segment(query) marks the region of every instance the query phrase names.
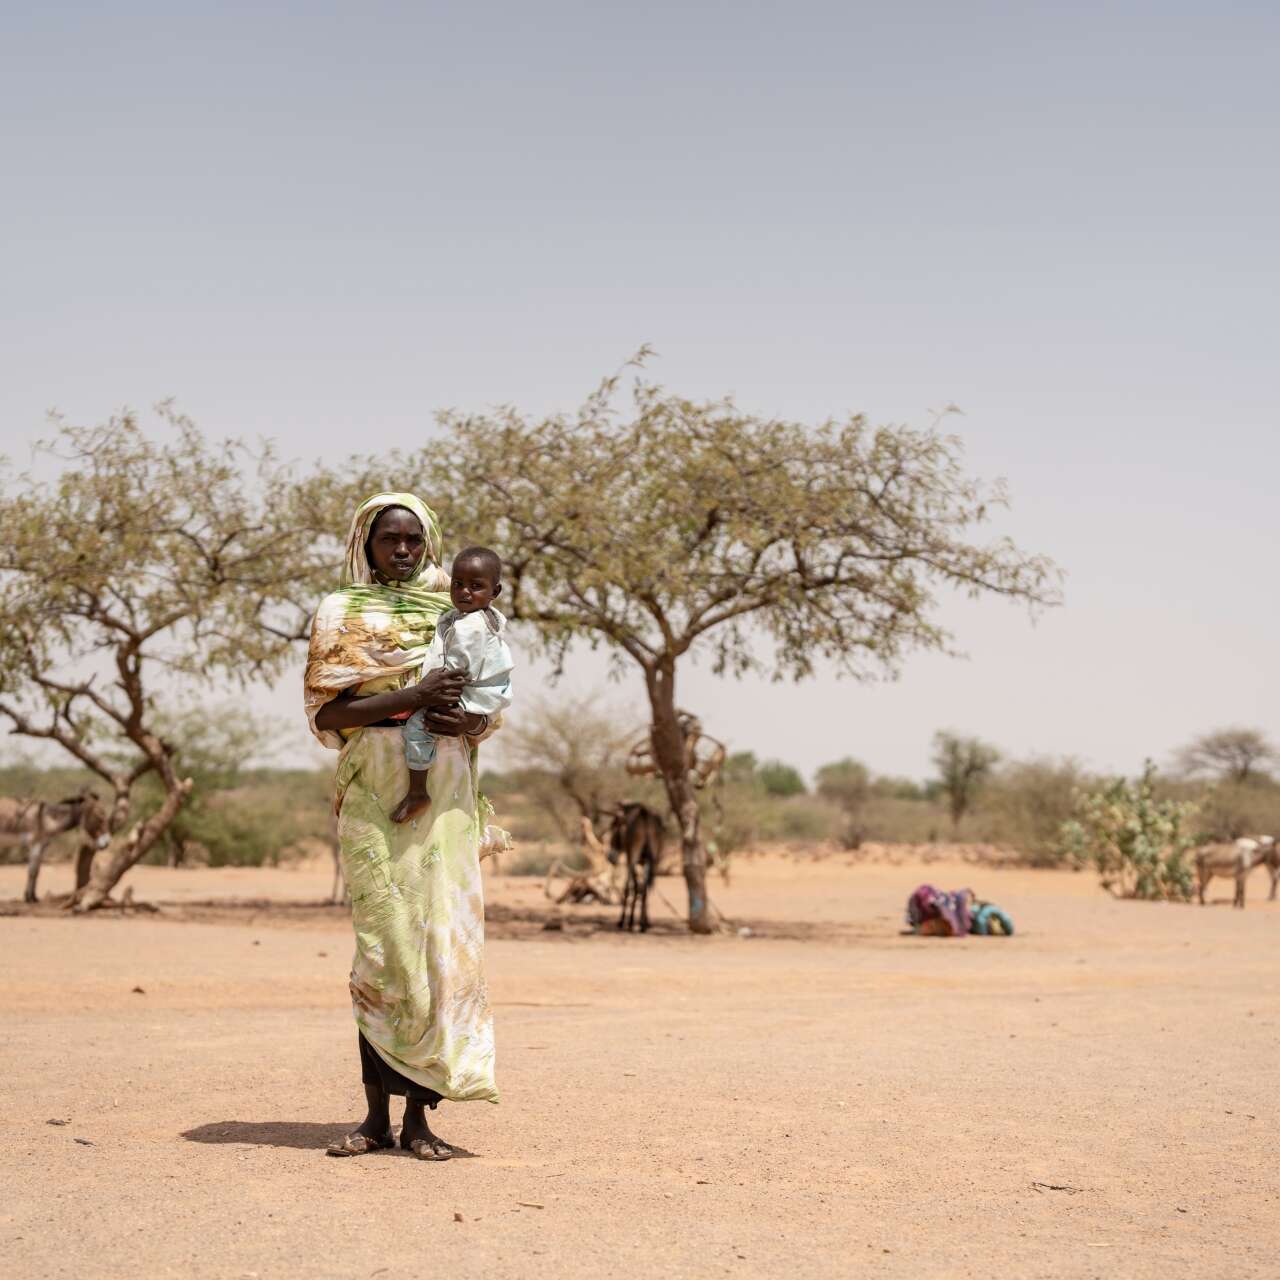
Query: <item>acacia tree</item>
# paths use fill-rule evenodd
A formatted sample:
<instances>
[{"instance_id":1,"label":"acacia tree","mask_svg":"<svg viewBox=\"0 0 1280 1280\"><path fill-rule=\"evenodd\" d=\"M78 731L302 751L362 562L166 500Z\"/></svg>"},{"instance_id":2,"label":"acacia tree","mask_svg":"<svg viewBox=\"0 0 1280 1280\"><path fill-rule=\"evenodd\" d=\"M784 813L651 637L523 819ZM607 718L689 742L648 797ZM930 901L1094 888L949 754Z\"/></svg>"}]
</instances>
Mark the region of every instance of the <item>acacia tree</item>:
<instances>
[{"instance_id":1,"label":"acacia tree","mask_svg":"<svg viewBox=\"0 0 1280 1280\"><path fill-rule=\"evenodd\" d=\"M629 413L616 408L618 380L612 377L572 415L530 419L513 409L478 415L444 413L445 439L421 456L415 469L433 494L452 494L457 506L446 514L447 530L498 548L506 563L505 609L531 626L560 669L576 638L608 646L620 668L638 667L648 695L653 756L679 827L691 930L709 933L712 923L705 885L706 854L677 706L677 677L682 665L702 653L719 673L767 672L777 679L810 677L822 660L857 680L893 672L910 649L946 649L950 638L935 618L938 591L949 587L1041 604L1052 600L1054 569L1047 559L1021 552L1006 538L976 543L973 532L1004 499L1003 489L965 476L958 441L933 430L871 426L860 416L813 426L752 416L729 401L693 402L637 380Z\"/></svg>"},{"instance_id":2,"label":"acacia tree","mask_svg":"<svg viewBox=\"0 0 1280 1280\"><path fill-rule=\"evenodd\" d=\"M960 821L971 808L981 787L1000 758L999 753L995 748L974 737L963 737L948 730L935 733L933 761L938 770L938 783L941 791L946 796L954 830L958 830Z\"/></svg>"},{"instance_id":3,"label":"acacia tree","mask_svg":"<svg viewBox=\"0 0 1280 1280\"><path fill-rule=\"evenodd\" d=\"M236 442L207 443L189 420L163 405L163 437L149 438L131 413L87 429L55 420L55 436L36 445L49 480L5 470L0 491L0 711L16 734L52 742L105 782L109 792L109 844L75 894L75 906L84 912L102 905L120 879L162 836L184 804L193 783L179 774L177 748L162 733L165 698L220 677L239 683L276 672L290 646L263 627L295 581L314 571L320 554L309 533L277 515L289 478L269 450L254 454ZM130 825L130 799L137 782L153 774L163 793L158 807Z\"/></svg>"},{"instance_id":4,"label":"acacia tree","mask_svg":"<svg viewBox=\"0 0 1280 1280\"><path fill-rule=\"evenodd\" d=\"M1201 735L1177 753L1177 764L1187 774L1214 773L1224 780L1244 785L1255 776L1259 766L1274 758L1276 750L1261 730L1244 727L1229 727Z\"/></svg>"}]
</instances>

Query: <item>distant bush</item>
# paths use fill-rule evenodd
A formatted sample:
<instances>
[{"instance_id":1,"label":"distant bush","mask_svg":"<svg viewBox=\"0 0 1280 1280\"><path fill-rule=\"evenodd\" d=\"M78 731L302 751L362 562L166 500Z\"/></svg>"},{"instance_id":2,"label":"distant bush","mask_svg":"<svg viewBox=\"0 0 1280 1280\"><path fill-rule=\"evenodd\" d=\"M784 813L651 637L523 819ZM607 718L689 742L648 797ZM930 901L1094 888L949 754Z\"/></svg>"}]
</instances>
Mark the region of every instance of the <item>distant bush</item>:
<instances>
[{"instance_id":1,"label":"distant bush","mask_svg":"<svg viewBox=\"0 0 1280 1280\"><path fill-rule=\"evenodd\" d=\"M928 786L907 778L892 776L880 776L870 779L869 788L871 795L885 798L912 801L927 800L937 793L936 788L931 792Z\"/></svg>"},{"instance_id":2,"label":"distant bush","mask_svg":"<svg viewBox=\"0 0 1280 1280\"><path fill-rule=\"evenodd\" d=\"M561 845L550 845L540 842L517 848L514 854L502 855L500 866L503 874L519 876L545 876L551 865L558 860L567 871L582 871L588 869L589 864L580 847L568 849Z\"/></svg>"},{"instance_id":3,"label":"distant bush","mask_svg":"<svg viewBox=\"0 0 1280 1280\"><path fill-rule=\"evenodd\" d=\"M944 836L950 838L950 821L945 807L939 800L912 799L872 794L861 812L863 839L870 842L919 844L934 843Z\"/></svg>"},{"instance_id":4,"label":"distant bush","mask_svg":"<svg viewBox=\"0 0 1280 1280\"><path fill-rule=\"evenodd\" d=\"M483 793L491 798L520 792L520 782L519 771L512 771L500 772L490 769L485 769L481 771L479 782L480 789Z\"/></svg>"},{"instance_id":5,"label":"distant bush","mask_svg":"<svg viewBox=\"0 0 1280 1280\"><path fill-rule=\"evenodd\" d=\"M1280 784L1267 777L1256 777L1247 782L1221 782L1200 793L1197 828L1207 839L1229 841L1245 835L1260 834L1280 835Z\"/></svg>"},{"instance_id":6,"label":"distant bush","mask_svg":"<svg viewBox=\"0 0 1280 1280\"><path fill-rule=\"evenodd\" d=\"M151 864L198 863L214 867L277 865L295 855L299 846L309 841L330 842L332 838L331 801L333 780L326 770L244 770L231 785L218 787L206 779L182 809L161 840L143 860ZM139 812L143 815L160 802L159 788L146 779L138 788Z\"/></svg>"},{"instance_id":7,"label":"distant bush","mask_svg":"<svg viewBox=\"0 0 1280 1280\"><path fill-rule=\"evenodd\" d=\"M769 807L753 789L727 784L722 787L716 803L707 807L705 820L708 841L714 842L718 856L724 857L749 848L761 839L761 815Z\"/></svg>"},{"instance_id":8,"label":"distant bush","mask_svg":"<svg viewBox=\"0 0 1280 1280\"><path fill-rule=\"evenodd\" d=\"M954 829L943 789L892 777L877 777L854 759L839 760L818 770L814 793L767 786L766 778L796 772L780 761L762 764L749 752L731 754L717 784L699 794L706 834L718 858L763 844L874 843L922 844L954 839L1002 846L1032 866L1099 865L1094 854L1082 848L1088 816L1076 811L1076 794L1105 792L1112 784L1090 779L1073 760L1034 759L1004 763L986 778L973 806ZM185 753L198 786L161 844L150 851L146 861L224 866L274 865L332 841L331 771L244 768L233 742L224 750ZM480 782L518 846L503 862L504 872L542 875L553 857L579 849L578 808L554 772L521 767L484 772ZM1280 834L1280 784L1256 772L1245 784L1151 774L1145 776L1151 805L1172 805L1183 816L1178 838L1193 841L1230 839L1242 834ZM81 769L44 769L20 762L0 766L0 793L53 800L75 793L93 779ZM651 804L668 822L667 867L679 859L674 830L660 786L619 773L613 794ZM159 787L144 779L135 792L140 814L159 803ZM75 836L66 836L49 851L54 860L71 855ZM1074 820L1084 833L1068 842L1063 826ZM0 860L18 858L20 848L0 849ZM1122 893L1122 879L1110 865L1106 873Z\"/></svg>"},{"instance_id":9,"label":"distant bush","mask_svg":"<svg viewBox=\"0 0 1280 1280\"><path fill-rule=\"evenodd\" d=\"M962 736L952 731L942 730L934 735L933 761L938 771L936 782L941 793L946 799L954 833L958 837L962 820L974 809L1001 755L995 748L975 737Z\"/></svg>"},{"instance_id":10,"label":"distant bush","mask_svg":"<svg viewBox=\"0 0 1280 1280\"><path fill-rule=\"evenodd\" d=\"M870 772L863 763L849 757L823 766L816 773L816 786L819 795L842 812L845 818L842 836L846 848L857 849L867 834L864 812L871 793Z\"/></svg>"},{"instance_id":11,"label":"distant bush","mask_svg":"<svg viewBox=\"0 0 1280 1280\"><path fill-rule=\"evenodd\" d=\"M778 807L774 828L777 838L788 841L821 841L836 838L842 826L841 814L833 806L807 800L803 803L784 803Z\"/></svg>"},{"instance_id":12,"label":"distant bush","mask_svg":"<svg viewBox=\"0 0 1280 1280\"><path fill-rule=\"evenodd\" d=\"M778 760L764 761L758 768L757 773L761 786L768 795L779 797L786 797L804 794L807 789L802 777L796 769Z\"/></svg>"},{"instance_id":13,"label":"distant bush","mask_svg":"<svg viewBox=\"0 0 1280 1280\"><path fill-rule=\"evenodd\" d=\"M721 770L721 778L726 785L753 785L758 781L757 768L758 762L754 752L744 751L729 754Z\"/></svg>"},{"instance_id":14,"label":"distant bush","mask_svg":"<svg viewBox=\"0 0 1280 1280\"><path fill-rule=\"evenodd\" d=\"M1056 761L1042 758L1010 763L1001 768L988 785L974 823L985 841L1013 847L1032 866L1058 865L1065 859L1060 837L1062 826L1073 816L1076 792L1086 782L1080 766L1072 760Z\"/></svg>"},{"instance_id":15,"label":"distant bush","mask_svg":"<svg viewBox=\"0 0 1280 1280\"><path fill-rule=\"evenodd\" d=\"M561 818L548 799L550 792L540 790L531 795L529 790L509 791L505 789L491 790L481 787L493 803L498 816L499 824L508 830L517 844L555 842L564 846L572 842L571 833L566 820Z\"/></svg>"}]
</instances>

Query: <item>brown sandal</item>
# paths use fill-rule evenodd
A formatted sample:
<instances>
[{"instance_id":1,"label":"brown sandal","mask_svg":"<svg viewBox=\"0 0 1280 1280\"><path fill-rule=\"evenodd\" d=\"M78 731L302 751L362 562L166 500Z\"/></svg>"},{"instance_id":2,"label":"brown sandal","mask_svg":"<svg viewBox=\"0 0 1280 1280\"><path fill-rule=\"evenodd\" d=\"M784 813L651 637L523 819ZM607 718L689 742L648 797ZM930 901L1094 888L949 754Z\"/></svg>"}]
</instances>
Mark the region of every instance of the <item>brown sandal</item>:
<instances>
[{"instance_id":1,"label":"brown sandal","mask_svg":"<svg viewBox=\"0 0 1280 1280\"><path fill-rule=\"evenodd\" d=\"M454 1155L454 1151L452 1147L441 1139L434 1137L428 1138L421 1138L415 1139L406 1147L402 1144L403 1149L407 1150L420 1160L442 1161L451 1159Z\"/></svg>"},{"instance_id":2,"label":"brown sandal","mask_svg":"<svg viewBox=\"0 0 1280 1280\"><path fill-rule=\"evenodd\" d=\"M326 1155L338 1157L358 1156L386 1149L393 1149L395 1145L394 1135L389 1131L379 1139L358 1133L348 1134L340 1142L330 1144L326 1149Z\"/></svg>"}]
</instances>

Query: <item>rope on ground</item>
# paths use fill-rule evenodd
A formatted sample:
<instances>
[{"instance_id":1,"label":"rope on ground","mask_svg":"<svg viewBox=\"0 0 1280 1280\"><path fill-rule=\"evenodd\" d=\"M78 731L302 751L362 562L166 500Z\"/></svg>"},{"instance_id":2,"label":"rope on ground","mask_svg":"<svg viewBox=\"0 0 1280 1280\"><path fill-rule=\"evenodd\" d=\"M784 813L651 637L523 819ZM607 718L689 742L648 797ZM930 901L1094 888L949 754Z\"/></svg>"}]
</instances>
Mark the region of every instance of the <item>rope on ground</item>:
<instances>
[{"instance_id":1,"label":"rope on ground","mask_svg":"<svg viewBox=\"0 0 1280 1280\"><path fill-rule=\"evenodd\" d=\"M719 918L721 932L736 932L732 922L720 910L708 894L707 901L709 909ZM652 885L653 890L676 920L683 919L681 912L676 908L671 903L655 880Z\"/></svg>"},{"instance_id":2,"label":"rope on ground","mask_svg":"<svg viewBox=\"0 0 1280 1280\"><path fill-rule=\"evenodd\" d=\"M655 880L651 888L657 895L673 916L677 919L681 918L680 912L674 907L658 885Z\"/></svg>"}]
</instances>

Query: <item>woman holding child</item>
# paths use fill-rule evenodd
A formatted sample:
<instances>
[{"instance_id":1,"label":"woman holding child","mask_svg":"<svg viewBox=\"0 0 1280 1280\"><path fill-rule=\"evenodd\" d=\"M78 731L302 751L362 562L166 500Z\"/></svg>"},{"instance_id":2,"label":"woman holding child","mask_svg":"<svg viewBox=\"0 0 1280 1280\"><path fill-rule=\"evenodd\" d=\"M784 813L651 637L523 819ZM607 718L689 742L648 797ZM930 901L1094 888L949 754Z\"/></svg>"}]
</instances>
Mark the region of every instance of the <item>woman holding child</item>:
<instances>
[{"instance_id":1,"label":"woman holding child","mask_svg":"<svg viewBox=\"0 0 1280 1280\"><path fill-rule=\"evenodd\" d=\"M406 1099L400 1146L423 1159L448 1159L453 1149L431 1132L424 1112L443 1099L496 1101L493 1030L483 966L483 898L478 856L485 816L476 783L475 746L497 727L488 708L502 708L500 661L493 661L488 702L467 697L474 674L423 663L443 614L450 634L468 632L468 614L486 614L470 627L493 648L502 623L489 601L500 592L497 557L460 554L451 576L440 569L440 530L434 514L414 495L383 492L362 503L351 524L341 588L324 599L315 617L305 676L305 706L313 730L324 745L340 751L334 783L342 866L351 897L356 946L350 981L368 1115L356 1130L328 1148L332 1155L359 1155L394 1146L389 1107L393 1093ZM406 764L403 726L410 717L431 748L430 768L411 776Z\"/></svg>"}]
</instances>

